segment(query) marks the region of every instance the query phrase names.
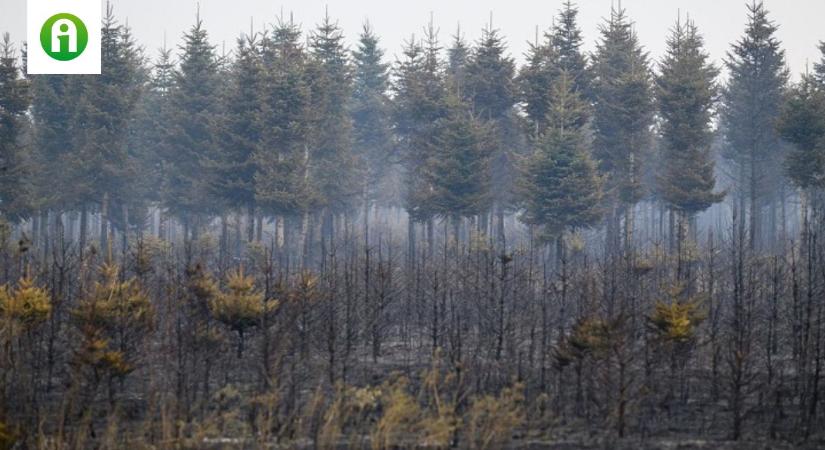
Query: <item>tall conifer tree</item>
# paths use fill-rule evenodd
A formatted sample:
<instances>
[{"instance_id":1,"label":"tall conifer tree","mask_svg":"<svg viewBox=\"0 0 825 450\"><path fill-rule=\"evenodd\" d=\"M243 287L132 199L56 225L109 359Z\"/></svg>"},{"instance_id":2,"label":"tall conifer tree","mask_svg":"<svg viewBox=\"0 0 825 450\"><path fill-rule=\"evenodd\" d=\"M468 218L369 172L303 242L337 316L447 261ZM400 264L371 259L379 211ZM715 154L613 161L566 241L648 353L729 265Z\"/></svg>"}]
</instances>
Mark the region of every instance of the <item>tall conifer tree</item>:
<instances>
[{"instance_id":1,"label":"tall conifer tree","mask_svg":"<svg viewBox=\"0 0 825 450\"><path fill-rule=\"evenodd\" d=\"M536 144L532 154L526 159L519 185L522 210L521 221L538 227L539 237L545 240L562 239L563 232L593 226L601 217L602 180L597 171L596 165L590 156L587 134L583 128L582 119L587 106L576 89L573 78L563 71L551 87L551 107L547 115L547 128Z\"/></svg>"},{"instance_id":2,"label":"tall conifer tree","mask_svg":"<svg viewBox=\"0 0 825 450\"><path fill-rule=\"evenodd\" d=\"M749 16L744 36L732 46L725 63L731 76L724 94L724 106L722 110L722 120L727 146L724 156L733 165L739 187L738 198L741 217L749 217L749 242L752 250L760 243L762 209L770 195L778 189L777 174L773 169L781 160L779 137L775 126L780 110L785 86L788 78L783 51L775 35L777 27L768 17L768 12L763 3L756 1L748 6Z\"/></svg>"},{"instance_id":3,"label":"tall conifer tree","mask_svg":"<svg viewBox=\"0 0 825 450\"><path fill-rule=\"evenodd\" d=\"M170 94L171 124L167 138L169 145L168 161L170 165L164 201L171 211L183 220L185 231L196 235L203 219L207 214L216 212L216 204L211 196L209 162L217 152L217 139L216 132L220 99L218 95L219 81L218 75L219 63L214 47L208 42L208 35L198 14L194 25L184 34L184 42L181 48L180 64L174 75L175 84Z\"/></svg>"},{"instance_id":4,"label":"tall conifer tree","mask_svg":"<svg viewBox=\"0 0 825 450\"><path fill-rule=\"evenodd\" d=\"M357 177L357 166L352 147L352 121L348 111L348 107L352 92L352 69L341 29L327 14L310 37L309 48L312 57L311 74L312 112L312 142L310 150L310 177L317 195L315 199L317 205L327 211L326 221L331 220L332 214L345 212L351 209L362 190Z\"/></svg>"},{"instance_id":5,"label":"tall conifer tree","mask_svg":"<svg viewBox=\"0 0 825 450\"><path fill-rule=\"evenodd\" d=\"M254 177L256 202L265 213L279 217L283 221L284 243L289 247L294 240L293 234L300 225L300 220L310 207L311 194L308 169L311 122L311 96L307 54L301 40L302 33L298 25L281 17L271 31L262 41L262 52L264 68L264 87L260 93L262 97L261 116L261 140L255 152L255 162L257 169Z\"/></svg>"},{"instance_id":6,"label":"tall conifer tree","mask_svg":"<svg viewBox=\"0 0 825 450\"><path fill-rule=\"evenodd\" d=\"M69 158L69 164L76 169L73 175L82 180L78 199L84 203L94 203L99 206L101 216L100 239L102 249L106 249L110 223L115 223L125 237L128 232L130 219L128 206L135 200L134 183L138 177L136 160L128 151L128 130L146 81L143 69L143 58L129 31L117 22L111 5L107 3L107 9L101 32L102 74L95 77L83 77L75 80L80 91L79 101L75 106L71 134L76 151Z\"/></svg>"},{"instance_id":7,"label":"tall conifer tree","mask_svg":"<svg viewBox=\"0 0 825 450\"><path fill-rule=\"evenodd\" d=\"M647 56L624 10L613 8L606 24L601 27L601 35L593 60L594 130L595 134L594 155L599 162L600 170L608 176L606 188L608 196L614 204L614 210L608 223L608 238L613 246L618 241L619 217L624 216L624 227L623 240L625 245L631 245L633 229L633 208L644 196L642 181L643 165L650 150L650 129L653 117L653 100L650 69Z\"/></svg>"},{"instance_id":8,"label":"tall conifer tree","mask_svg":"<svg viewBox=\"0 0 825 450\"><path fill-rule=\"evenodd\" d=\"M237 39L236 58L230 69L227 82L229 86L225 94L222 120L221 151L213 163L216 172L214 185L215 195L223 200L227 206L232 205L244 209L249 213L248 222L249 227L248 240L253 240L255 217L255 190L254 177L257 170L255 158L255 151L261 140L262 129L265 124L261 121L262 103L261 93L264 89L264 70L261 52L261 44L256 33L251 35L245 35Z\"/></svg>"},{"instance_id":9,"label":"tall conifer tree","mask_svg":"<svg viewBox=\"0 0 825 450\"><path fill-rule=\"evenodd\" d=\"M379 188L390 167L392 154L392 138L390 118L391 104L388 96L389 84L389 65L383 61L384 52L379 46L379 40L369 24L365 24L359 38L358 47L353 53L354 68L353 87L353 96L351 106L355 152L359 159L359 164L365 172L364 189L365 214L368 212L372 203L378 201L386 203L391 199L381 193Z\"/></svg>"},{"instance_id":10,"label":"tall conifer tree","mask_svg":"<svg viewBox=\"0 0 825 450\"><path fill-rule=\"evenodd\" d=\"M439 216L449 219L453 222L457 234L461 219L474 217L489 210L491 203L490 174L490 159L493 148L491 144L491 130L488 124L474 116L467 102L454 93L449 93L447 100L448 114L436 123L434 138L435 147L427 173L432 187L431 202L433 212Z\"/></svg>"},{"instance_id":11,"label":"tall conifer tree","mask_svg":"<svg viewBox=\"0 0 825 450\"><path fill-rule=\"evenodd\" d=\"M142 201L155 206L161 205L163 200L163 190L157 187L163 186L169 169L167 162L170 155L170 146L167 139L171 120L169 95L173 87L175 70L171 50L164 45L158 52L157 59L147 74L149 79L134 113L128 145L137 162L139 175L133 184L136 196L140 197ZM165 214L160 210L159 237L165 237Z\"/></svg>"},{"instance_id":12,"label":"tall conifer tree","mask_svg":"<svg viewBox=\"0 0 825 450\"><path fill-rule=\"evenodd\" d=\"M394 120L401 147L405 178L404 204L412 222L425 222L431 219L434 213L429 202L431 187L428 183L427 172L433 148L434 123L447 115L445 100L447 90L438 53L437 37L431 27L426 48L422 42L412 39L406 43L403 57L395 67L394 100Z\"/></svg>"},{"instance_id":13,"label":"tall conifer tree","mask_svg":"<svg viewBox=\"0 0 825 450\"><path fill-rule=\"evenodd\" d=\"M578 9L571 0L567 0L557 17L552 32L551 41L557 55L558 70L566 72L567 76L572 78L574 89L581 94L583 99L589 98L590 92L591 75L587 65L587 59L581 49L583 42L582 33L577 23ZM583 111L582 120L587 120L587 111Z\"/></svg>"},{"instance_id":14,"label":"tall conifer tree","mask_svg":"<svg viewBox=\"0 0 825 450\"><path fill-rule=\"evenodd\" d=\"M493 143L492 182L494 188L493 207L495 215L495 234L500 245L505 243L504 217L506 212L512 205L515 174L514 163L518 140L517 135L518 131L513 112L516 100L515 67L513 59L506 54L506 46L498 31L489 24L482 32L482 37L474 48L466 70L466 94L471 103L474 113L494 128L490 136Z\"/></svg>"},{"instance_id":15,"label":"tall conifer tree","mask_svg":"<svg viewBox=\"0 0 825 450\"><path fill-rule=\"evenodd\" d=\"M528 132L532 138L538 138L544 131L546 127L546 121L550 107L551 88L558 74L558 54L550 39L540 43L537 34L535 42L530 43L526 57L527 61L520 71L517 80L520 100L524 103L527 116L531 126Z\"/></svg>"},{"instance_id":16,"label":"tall conifer tree","mask_svg":"<svg viewBox=\"0 0 825 450\"><path fill-rule=\"evenodd\" d=\"M722 200L725 195L715 192L714 159L710 152L712 137L711 123L717 92L715 80L719 70L713 65L703 47L703 40L692 20L684 23L678 20L667 41L667 52L660 65L661 73L656 82L659 111L662 120L661 131L664 142L662 159L663 165L657 181L659 195L670 208L678 214L680 219L679 243L685 238L686 221L713 204Z\"/></svg>"},{"instance_id":17,"label":"tall conifer tree","mask_svg":"<svg viewBox=\"0 0 825 450\"><path fill-rule=\"evenodd\" d=\"M778 123L778 130L783 138L793 144L793 148L788 152L785 162L785 167L787 175L797 187L809 194L814 191L825 187L825 83L819 82L813 74L805 74L800 81L789 89Z\"/></svg>"},{"instance_id":18,"label":"tall conifer tree","mask_svg":"<svg viewBox=\"0 0 825 450\"><path fill-rule=\"evenodd\" d=\"M24 133L28 124L27 114L31 100L28 80L23 79L18 62L18 55L11 42L9 34L5 32L0 48L0 211L3 217L15 221L25 218L30 214L33 176L29 152L31 148L24 140Z\"/></svg>"},{"instance_id":19,"label":"tall conifer tree","mask_svg":"<svg viewBox=\"0 0 825 450\"><path fill-rule=\"evenodd\" d=\"M467 73L467 67L471 53L471 51L464 38L459 27L453 37L452 45L448 48L447 73L451 85L451 89L463 96L466 96L465 88Z\"/></svg>"},{"instance_id":20,"label":"tall conifer tree","mask_svg":"<svg viewBox=\"0 0 825 450\"><path fill-rule=\"evenodd\" d=\"M819 49L821 53L821 57L819 61L814 64L814 68L815 78L819 83L825 85L825 41L821 41L819 44Z\"/></svg>"}]
</instances>

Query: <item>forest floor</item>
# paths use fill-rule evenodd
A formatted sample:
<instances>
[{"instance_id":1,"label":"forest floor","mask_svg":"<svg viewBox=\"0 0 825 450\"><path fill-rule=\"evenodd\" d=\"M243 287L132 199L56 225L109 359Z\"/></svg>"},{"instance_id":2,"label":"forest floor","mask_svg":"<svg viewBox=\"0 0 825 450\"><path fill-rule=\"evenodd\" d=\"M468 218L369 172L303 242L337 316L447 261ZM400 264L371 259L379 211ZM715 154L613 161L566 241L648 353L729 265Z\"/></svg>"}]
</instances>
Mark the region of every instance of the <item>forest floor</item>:
<instances>
[{"instance_id":1,"label":"forest floor","mask_svg":"<svg viewBox=\"0 0 825 450\"><path fill-rule=\"evenodd\" d=\"M812 450L825 448L825 442L814 442L798 445L787 442L762 440L758 441L743 440L737 441L726 441L702 439L654 438L642 440L635 438L618 439L588 438L579 439L561 439L556 441L536 440L532 439L514 440L505 449L518 450L651 450L789 450L793 449ZM205 442L204 448L210 450L242 450L260 448L257 443L234 439L213 439ZM318 448L309 440L298 442L294 441L282 444L273 444L267 448L276 449L307 449ZM347 443L340 444L335 450L370 449L369 438L365 438L357 444ZM434 447L420 446L404 447L419 450L431 449ZM458 444L457 448L465 448Z\"/></svg>"}]
</instances>

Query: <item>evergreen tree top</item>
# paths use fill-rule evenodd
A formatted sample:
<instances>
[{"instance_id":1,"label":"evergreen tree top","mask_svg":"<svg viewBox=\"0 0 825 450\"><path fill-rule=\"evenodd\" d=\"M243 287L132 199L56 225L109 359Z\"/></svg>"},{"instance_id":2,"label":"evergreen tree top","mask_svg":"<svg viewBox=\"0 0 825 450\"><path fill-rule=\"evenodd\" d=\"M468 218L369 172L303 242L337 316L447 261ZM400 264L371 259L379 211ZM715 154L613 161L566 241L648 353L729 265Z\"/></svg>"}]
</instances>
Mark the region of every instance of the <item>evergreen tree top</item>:
<instances>
[{"instance_id":1,"label":"evergreen tree top","mask_svg":"<svg viewBox=\"0 0 825 450\"><path fill-rule=\"evenodd\" d=\"M192 26L183 36L183 44L178 47L181 52L179 69L177 70L178 81L187 77L188 74L196 72L205 74L217 71L220 64L215 53L216 46L209 44L208 34L203 26L203 22L198 15L195 22Z\"/></svg>"},{"instance_id":2,"label":"evergreen tree top","mask_svg":"<svg viewBox=\"0 0 825 450\"><path fill-rule=\"evenodd\" d=\"M288 21L280 17L273 26L271 38L264 40L283 53L295 51L300 51L304 48L301 40L302 32L300 26L294 22L291 17Z\"/></svg>"},{"instance_id":3,"label":"evergreen tree top","mask_svg":"<svg viewBox=\"0 0 825 450\"><path fill-rule=\"evenodd\" d=\"M486 118L497 120L505 116L515 103L515 88L514 83L515 67L513 59L506 55L506 49L504 41L497 30L488 25L482 31L482 36L473 50L471 58L467 68L467 94L472 99L476 112Z\"/></svg>"},{"instance_id":4,"label":"evergreen tree top","mask_svg":"<svg viewBox=\"0 0 825 450\"><path fill-rule=\"evenodd\" d=\"M530 42L526 58L527 63L521 68L517 79L519 90L520 98L524 103L525 110L534 125L533 133L539 135L544 127L550 100L550 91L547 87L552 85L559 69L557 52L551 42L538 42L538 32L536 42Z\"/></svg>"},{"instance_id":5,"label":"evergreen tree top","mask_svg":"<svg viewBox=\"0 0 825 450\"><path fill-rule=\"evenodd\" d=\"M703 40L693 21L682 22L680 17L668 36L666 53L660 64L660 75L656 80L663 144L661 166L662 173L658 175L658 194L670 208L692 214L706 209L713 204L722 200L724 193L715 193L714 161L710 154L712 115L718 91L715 81L719 71L709 60L709 56L703 46Z\"/></svg>"},{"instance_id":6,"label":"evergreen tree top","mask_svg":"<svg viewBox=\"0 0 825 450\"><path fill-rule=\"evenodd\" d=\"M411 68L421 66L423 59L423 47L420 40L416 39L414 33L410 38L404 41L402 45L402 51L401 53L402 57L397 59L397 63L396 65L398 70L408 70Z\"/></svg>"},{"instance_id":7,"label":"evergreen tree top","mask_svg":"<svg viewBox=\"0 0 825 450\"><path fill-rule=\"evenodd\" d=\"M744 77L778 77L787 80L788 74L785 64L785 51L781 48L781 44L775 35L779 27L767 17L769 13L762 1L755 1L748 6L748 21L744 36L732 45L732 49L727 53L726 66L730 70L732 83ZM758 66L760 70L753 70Z\"/></svg>"},{"instance_id":8,"label":"evergreen tree top","mask_svg":"<svg viewBox=\"0 0 825 450\"><path fill-rule=\"evenodd\" d=\"M423 45L425 58L424 59L424 68L428 73L433 74L440 72L443 64L440 56L442 48L439 39L439 29L434 25L432 17L424 31Z\"/></svg>"},{"instance_id":9,"label":"evergreen tree top","mask_svg":"<svg viewBox=\"0 0 825 450\"><path fill-rule=\"evenodd\" d=\"M582 99L580 95L575 89L572 76L566 71L562 71L553 83L550 89L552 101L548 110L546 120L548 128L545 134L552 134L555 138L564 139L572 134L579 136L583 124L583 120L586 116L586 112L587 105Z\"/></svg>"},{"instance_id":10,"label":"evergreen tree top","mask_svg":"<svg viewBox=\"0 0 825 450\"><path fill-rule=\"evenodd\" d=\"M31 100L28 80L22 78L16 50L13 45L8 33L4 33L0 48L0 141L8 140L0 143L0 148L5 150L4 146L17 144L6 135L15 125L16 120L27 111ZM5 169L6 160L7 154L0 154L0 167Z\"/></svg>"},{"instance_id":11,"label":"evergreen tree top","mask_svg":"<svg viewBox=\"0 0 825 450\"><path fill-rule=\"evenodd\" d=\"M355 89L356 93L366 90L385 92L388 86L388 74L389 64L383 62L384 52L379 46L379 39L368 22L364 24L359 40L357 49L353 53L353 57L355 69L358 74L355 78Z\"/></svg>"},{"instance_id":12,"label":"evergreen tree top","mask_svg":"<svg viewBox=\"0 0 825 450\"><path fill-rule=\"evenodd\" d=\"M648 55L640 43L633 23L626 14L626 10L622 8L611 8L611 13L605 24L598 26L602 37L597 43L596 52L593 59L597 77L609 82L610 79L623 73L641 70L647 70L648 60Z\"/></svg>"},{"instance_id":13,"label":"evergreen tree top","mask_svg":"<svg viewBox=\"0 0 825 450\"><path fill-rule=\"evenodd\" d=\"M825 41L821 41L819 45L819 49L821 53L821 57L820 61L814 64L814 72L815 76L819 83L825 85Z\"/></svg>"},{"instance_id":14,"label":"evergreen tree top","mask_svg":"<svg viewBox=\"0 0 825 450\"><path fill-rule=\"evenodd\" d=\"M448 51L448 66L447 71L457 89L461 89L466 71L466 67L470 56L471 50L466 42L459 26L456 31L451 45Z\"/></svg>"},{"instance_id":15,"label":"evergreen tree top","mask_svg":"<svg viewBox=\"0 0 825 450\"><path fill-rule=\"evenodd\" d=\"M583 42L582 33L578 26L577 21L578 10L570 0L566 0L563 8L559 13L551 34L548 38L559 55L559 65L562 70L566 70L572 75L576 75L584 72L587 64L586 57L582 54L581 49Z\"/></svg>"},{"instance_id":16,"label":"evergreen tree top","mask_svg":"<svg viewBox=\"0 0 825 450\"><path fill-rule=\"evenodd\" d=\"M524 223L539 226L539 239L546 240L558 237L567 230L589 227L601 218L602 178L598 175L595 162L590 157L582 120L586 106L580 95L576 90L571 76L563 71L554 79L550 92L550 107L547 113L547 128L538 140L534 152L524 161L523 174L519 183L524 210L520 218Z\"/></svg>"},{"instance_id":17,"label":"evergreen tree top","mask_svg":"<svg viewBox=\"0 0 825 450\"><path fill-rule=\"evenodd\" d=\"M18 89L29 85L25 83L21 83L20 78L22 74L18 59L17 53L11 40L9 33L4 33L2 41L0 44L0 109L0 113L8 113L15 114L24 110L27 108L28 101L21 101L26 99L28 94L21 96L22 91Z\"/></svg>"},{"instance_id":18,"label":"evergreen tree top","mask_svg":"<svg viewBox=\"0 0 825 450\"><path fill-rule=\"evenodd\" d=\"M731 161L742 163L748 161L760 161L778 154L779 138L775 130L775 123L780 111L785 89L789 76L780 42L775 35L777 27L768 17L768 12L761 1L754 1L748 8L748 21L744 34L731 48L724 63L730 72L730 78L724 92L725 100L722 116L725 126L726 139L729 146L724 149L723 155Z\"/></svg>"},{"instance_id":19,"label":"evergreen tree top","mask_svg":"<svg viewBox=\"0 0 825 450\"><path fill-rule=\"evenodd\" d=\"M476 59L486 58L496 59L513 60L509 56L505 55L506 51L506 43L499 30L487 24L482 30L482 35L477 44L474 50L474 55Z\"/></svg>"},{"instance_id":20,"label":"evergreen tree top","mask_svg":"<svg viewBox=\"0 0 825 450\"><path fill-rule=\"evenodd\" d=\"M301 38L302 34L300 26L293 21L291 17L287 21L283 17L279 17L273 26L271 31L263 34L261 41L261 51L264 64L270 67L277 64L285 66L286 70L296 70L298 65L302 65L305 48Z\"/></svg>"},{"instance_id":21,"label":"evergreen tree top","mask_svg":"<svg viewBox=\"0 0 825 450\"><path fill-rule=\"evenodd\" d=\"M719 69L710 61L710 56L704 48L704 40L694 22L689 20L683 23L680 18L676 23L666 41L667 46L665 55L659 65L661 75L656 81L661 94L676 92L683 92L687 89L703 91L704 95L700 102L699 106L708 114L717 94L717 87L714 81L719 74ZM700 127L703 124L693 124Z\"/></svg>"},{"instance_id":22,"label":"evergreen tree top","mask_svg":"<svg viewBox=\"0 0 825 450\"><path fill-rule=\"evenodd\" d=\"M344 37L343 32L337 21L333 21L327 13L322 21L310 35L310 41L309 45L313 54L319 61L328 66L336 66L341 67L345 66L348 62L347 50L344 44Z\"/></svg>"},{"instance_id":23,"label":"evergreen tree top","mask_svg":"<svg viewBox=\"0 0 825 450\"><path fill-rule=\"evenodd\" d=\"M115 17L112 5L107 2L101 30L101 57L104 62L100 81L107 83L121 84L135 82L133 78L137 76L142 78L149 77L144 71L145 61L142 50L136 43L130 29L127 25L120 25Z\"/></svg>"},{"instance_id":24,"label":"evergreen tree top","mask_svg":"<svg viewBox=\"0 0 825 450\"><path fill-rule=\"evenodd\" d=\"M152 86L155 91L165 95L168 94L174 83L174 78L175 64L172 58L172 49L164 47L158 50L158 56L152 71Z\"/></svg>"}]
</instances>

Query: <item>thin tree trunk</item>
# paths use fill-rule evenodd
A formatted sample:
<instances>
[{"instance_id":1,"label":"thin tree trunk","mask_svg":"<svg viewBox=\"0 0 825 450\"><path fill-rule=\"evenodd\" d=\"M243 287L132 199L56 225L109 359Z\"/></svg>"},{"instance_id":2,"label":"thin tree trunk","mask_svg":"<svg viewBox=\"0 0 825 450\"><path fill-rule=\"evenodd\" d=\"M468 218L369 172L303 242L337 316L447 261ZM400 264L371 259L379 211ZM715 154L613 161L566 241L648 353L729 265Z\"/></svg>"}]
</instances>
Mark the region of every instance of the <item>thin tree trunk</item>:
<instances>
[{"instance_id":1,"label":"thin tree trunk","mask_svg":"<svg viewBox=\"0 0 825 450\"><path fill-rule=\"evenodd\" d=\"M167 233L167 218L162 208L158 208L158 224L157 237L162 240L166 240L168 238Z\"/></svg>"},{"instance_id":2,"label":"thin tree trunk","mask_svg":"<svg viewBox=\"0 0 825 450\"><path fill-rule=\"evenodd\" d=\"M108 192L103 194L101 205L100 228L100 251L108 258L112 257L111 256L108 240L108 233L109 235L108 224L109 221L108 216L109 196Z\"/></svg>"},{"instance_id":3,"label":"thin tree trunk","mask_svg":"<svg viewBox=\"0 0 825 450\"><path fill-rule=\"evenodd\" d=\"M129 225L129 219L130 221L129 212L129 208L125 203L122 208L123 208L123 218L124 224L123 222L122 241L122 249L123 255L126 255L128 250Z\"/></svg>"},{"instance_id":4,"label":"thin tree trunk","mask_svg":"<svg viewBox=\"0 0 825 450\"><path fill-rule=\"evenodd\" d=\"M79 256L82 261L84 254L87 243L88 227L88 206L84 202L80 210L79 250Z\"/></svg>"},{"instance_id":5,"label":"thin tree trunk","mask_svg":"<svg viewBox=\"0 0 825 450\"><path fill-rule=\"evenodd\" d=\"M248 204L247 228L247 242L252 242L254 238L255 228L255 208L253 204Z\"/></svg>"}]
</instances>

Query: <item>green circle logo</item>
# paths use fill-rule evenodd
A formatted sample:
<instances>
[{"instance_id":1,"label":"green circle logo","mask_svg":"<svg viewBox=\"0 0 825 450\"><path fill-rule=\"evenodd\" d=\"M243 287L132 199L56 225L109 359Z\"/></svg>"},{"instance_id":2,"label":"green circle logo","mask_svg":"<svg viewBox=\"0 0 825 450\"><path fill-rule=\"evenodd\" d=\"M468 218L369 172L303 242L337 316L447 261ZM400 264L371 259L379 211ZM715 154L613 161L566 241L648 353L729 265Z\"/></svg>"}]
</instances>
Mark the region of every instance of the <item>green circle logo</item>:
<instances>
[{"instance_id":1,"label":"green circle logo","mask_svg":"<svg viewBox=\"0 0 825 450\"><path fill-rule=\"evenodd\" d=\"M88 32L84 23L77 16L67 13L60 13L52 16L45 22L41 29L40 36L41 45L46 54L55 60L64 61L68 61L76 58L82 54L88 43Z\"/></svg>"}]
</instances>

